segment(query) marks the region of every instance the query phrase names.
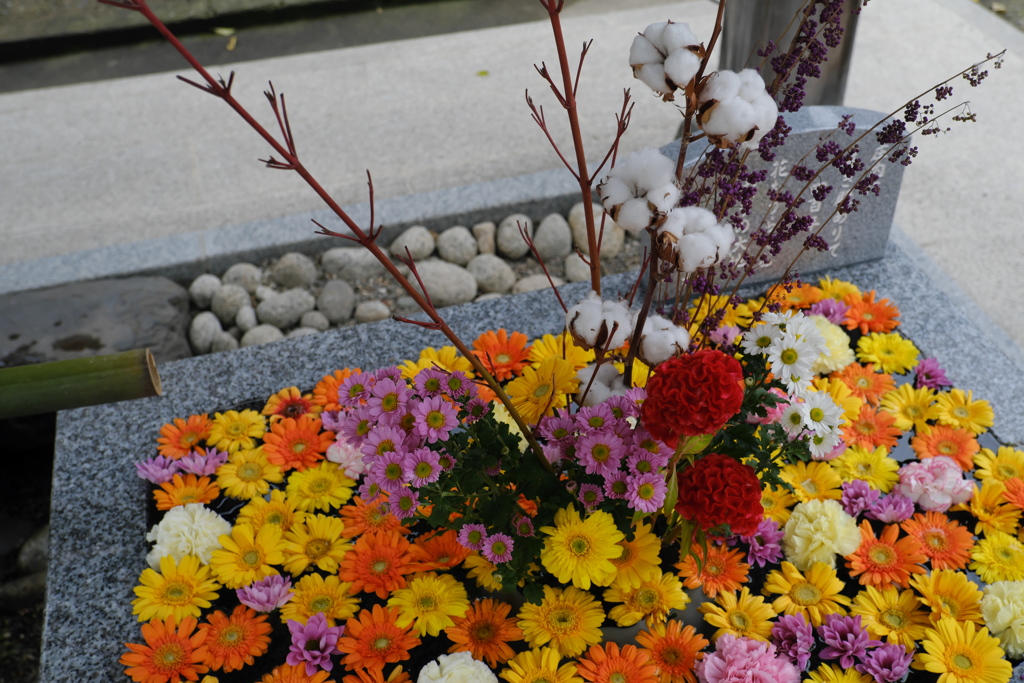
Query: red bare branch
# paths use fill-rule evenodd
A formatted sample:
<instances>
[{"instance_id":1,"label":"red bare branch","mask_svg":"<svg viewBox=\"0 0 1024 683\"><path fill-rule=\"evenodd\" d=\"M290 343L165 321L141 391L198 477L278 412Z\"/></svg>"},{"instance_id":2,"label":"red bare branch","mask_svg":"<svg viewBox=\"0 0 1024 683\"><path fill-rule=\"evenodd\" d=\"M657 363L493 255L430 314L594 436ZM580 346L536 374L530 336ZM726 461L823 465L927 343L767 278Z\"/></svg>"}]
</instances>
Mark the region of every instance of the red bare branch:
<instances>
[{"instance_id":1,"label":"red bare branch","mask_svg":"<svg viewBox=\"0 0 1024 683\"><path fill-rule=\"evenodd\" d=\"M526 97L528 106L531 110L533 119L544 133L555 152L574 178L579 179L579 174L565 157L551 135L547 125L542 106L536 106L526 90Z\"/></svg>"},{"instance_id":2,"label":"red bare branch","mask_svg":"<svg viewBox=\"0 0 1024 683\"><path fill-rule=\"evenodd\" d=\"M542 268L544 274L547 278L550 286L564 312L567 312L567 308L548 270L545 262L536 248L532 239L525 229L525 224L517 220L517 226L519 233L526 243L534 257Z\"/></svg>"},{"instance_id":3,"label":"red bare branch","mask_svg":"<svg viewBox=\"0 0 1024 683\"><path fill-rule=\"evenodd\" d=\"M576 95L582 70L584 60L593 42L593 38L584 42L579 61L576 76L573 84L572 91L574 97Z\"/></svg>"}]
</instances>

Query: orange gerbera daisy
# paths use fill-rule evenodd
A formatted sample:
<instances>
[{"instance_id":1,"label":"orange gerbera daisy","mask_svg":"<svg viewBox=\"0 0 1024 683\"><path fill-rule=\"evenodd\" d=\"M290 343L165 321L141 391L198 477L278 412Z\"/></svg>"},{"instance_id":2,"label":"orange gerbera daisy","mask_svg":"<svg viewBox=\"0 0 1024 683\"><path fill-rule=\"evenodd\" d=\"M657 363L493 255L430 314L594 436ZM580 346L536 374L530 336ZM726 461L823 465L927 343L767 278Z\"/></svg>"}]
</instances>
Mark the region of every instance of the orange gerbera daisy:
<instances>
[{"instance_id":1,"label":"orange gerbera daisy","mask_svg":"<svg viewBox=\"0 0 1024 683\"><path fill-rule=\"evenodd\" d=\"M632 645L624 645L621 649L615 642L609 642L604 645L592 645L578 663L578 674L591 683L655 683L659 681L657 665L652 662L647 652Z\"/></svg>"},{"instance_id":2,"label":"orange gerbera daisy","mask_svg":"<svg viewBox=\"0 0 1024 683\"><path fill-rule=\"evenodd\" d=\"M263 676L260 683L334 683L333 680L328 680L329 672L322 670L318 670L311 676L307 675L306 670L305 663L301 663L295 666L286 664L276 667L269 673Z\"/></svg>"},{"instance_id":3,"label":"orange gerbera daisy","mask_svg":"<svg viewBox=\"0 0 1024 683\"><path fill-rule=\"evenodd\" d=\"M198 680L198 675L208 671L208 667L202 663L207 658L207 648L204 642L208 635L202 631L194 632L198 621L193 617L184 617L177 627L173 616L163 620L153 620L143 625L141 629L145 645L130 643L125 644L131 651L120 656L120 663L127 666L125 673L138 683L167 683L171 681L177 683L183 678L192 681Z\"/></svg>"},{"instance_id":4,"label":"orange gerbera daisy","mask_svg":"<svg viewBox=\"0 0 1024 683\"><path fill-rule=\"evenodd\" d=\"M487 598L474 601L464 616L455 620L454 625L445 629L445 633L454 644L448 649L450 653L465 651L470 652L476 660L485 660L491 668L496 668L499 663L504 663L516 654L507 643L523 639L523 633L517 625L517 618L507 618L512 605Z\"/></svg>"},{"instance_id":5,"label":"orange gerbera daisy","mask_svg":"<svg viewBox=\"0 0 1024 683\"><path fill-rule=\"evenodd\" d=\"M395 531L403 535L408 534L410 529L401 524L401 520L389 512L385 506L387 499L383 496L371 503L365 503L361 497L355 496L348 504L339 509L339 513L344 521L345 526L342 536L349 539L368 533L379 533Z\"/></svg>"},{"instance_id":6,"label":"orange gerbera daisy","mask_svg":"<svg viewBox=\"0 0 1024 683\"><path fill-rule=\"evenodd\" d=\"M891 375L874 371L874 364L863 365L853 362L841 371L832 374L831 378L840 380L849 387L852 393L866 402L876 406L879 404L882 395L892 390L896 385Z\"/></svg>"},{"instance_id":7,"label":"orange gerbera daisy","mask_svg":"<svg viewBox=\"0 0 1024 683\"><path fill-rule=\"evenodd\" d=\"M450 569L462 563L472 551L457 541L458 533L452 529L440 534L433 533L419 537L414 543L411 549L413 560L420 563L417 571L428 571Z\"/></svg>"},{"instance_id":8,"label":"orange gerbera daisy","mask_svg":"<svg viewBox=\"0 0 1024 683\"><path fill-rule=\"evenodd\" d=\"M1002 495L1009 503L1023 509L1024 509L1024 480L1017 478L1011 478L1003 482L1005 489Z\"/></svg>"},{"instance_id":9,"label":"orange gerbera daisy","mask_svg":"<svg viewBox=\"0 0 1024 683\"><path fill-rule=\"evenodd\" d=\"M510 336L504 328L497 331L488 331L480 335L473 343L473 350L475 354L494 377L500 381L508 380L515 376L522 374L523 368L530 365L528 339L526 335L519 332L513 332Z\"/></svg>"},{"instance_id":10,"label":"orange gerbera daisy","mask_svg":"<svg viewBox=\"0 0 1024 683\"><path fill-rule=\"evenodd\" d=\"M937 512L916 513L913 518L905 521L901 525L904 531L920 543L922 552L930 559L932 568L936 570L946 569L955 570L964 569L970 559L970 552L974 545L973 537L969 530L958 523L949 519L945 514Z\"/></svg>"},{"instance_id":11,"label":"orange gerbera daisy","mask_svg":"<svg viewBox=\"0 0 1024 683\"><path fill-rule=\"evenodd\" d=\"M735 591L747 580L749 565L741 560L744 555L743 551L712 543L708 547L707 558L699 569L695 557L691 554L675 565L681 578L685 578L684 585L690 589L701 587L706 596L713 598L721 591ZM704 552L700 546L691 547L692 552L702 556Z\"/></svg>"},{"instance_id":12,"label":"orange gerbera daisy","mask_svg":"<svg viewBox=\"0 0 1024 683\"><path fill-rule=\"evenodd\" d=\"M186 455L191 451L197 448L200 442L206 439L209 435L212 422L206 414L190 416L186 419L176 418L170 423L163 425L160 430L161 435L157 440L160 455L176 460Z\"/></svg>"},{"instance_id":13,"label":"orange gerbera daisy","mask_svg":"<svg viewBox=\"0 0 1024 683\"><path fill-rule=\"evenodd\" d=\"M684 626L681 621L671 620L666 624L652 624L649 631L640 631L636 637L636 641L648 654L651 660L659 669L661 683L696 683L694 667L696 661L703 658L703 648L710 643L695 631L693 626Z\"/></svg>"},{"instance_id":14,"label":"orange gerbera daisy","mask_svg":"<svg viewBox=\"0 0 1024 683\"><path fill-rule=\"evenodd\" d=\"M386 679L383 675L383 670L373 669L360 669L356 671L355 675L347 675L342 679L342 683L412 683L408 673L403 671L401 666L396 666Z\"/></svg>"},{"instance_id":15,"label":"orange gerbera daisy","mask_svg":"<svg viewBox=\"0 0 1024 683\"><path fill-rule=\"evenodd\" d=\"M872 290L864 295L848 294L843 301L849 306L843 324L848 329L853 330L858 329L865 335L873 332L884 333L893 331L898 325L899 309L887 299L875 300L876 292Z\"/></svg>"},{"instance_id":16,"label":"orange gerbera daisy","mask_svg":"<svg viewBox=\"0 0 1024 683\"><path fill-rule=\"evenodd\" d=\"M347 620L343 636L338 641L336 647L343 655L342 664L351 670L359 668L382 669L386 663L395 663L408 658L410 649L420 645L420 639L411 632L411 627L401 628L396 625L400 610L376 605L370 610L364 609L357 616Z\"/></svg>"},{"instance_id":17,"label":"orange gerbera daisy","mask_svg":"<svg viewBox=\"0 0 1024 683\"><path fill-rule=\"evenodd\" d=\"M943 425L929 425L911 440L911 445L919 459L941 456L951 457L965 472L974 468L973 456L980 451L980 446L972 434L966 430Z\"/></svg>"},{"instance_id":18,"label":"orange gerbera daisy","mask_svg":"<svg viewBox=\"0 0 1024 683\"><path fill-rule=\"evenodd\" d=\"M207 656L204 663L213 671L231 672L253 664L255 657L265 654L269 647L272 628L267 622L267 615L259 614L244 605L237 605L229 618L224 612L216 611L209 616L207 622L199 625L199 630L206 633Z\"/></svg>"},{"instance_id":19,"label":"orange gerbera daisy","mask_svg":"<svg viewBox=\"0 0 1024 683\"><path fill-rule=\"evenodd\" d=\"M294 468L301 472L322 460L326 451L334 443L335 433L328 431L321 431L323 422L317 417L307 413L297 419L284 418L272 424L270 433L264 436L264 451L270 464L277 465L283 472Z\"/></svg>"},{"instance_id":20,"label":"orange gerbera daisy","mask_svg":"<svg viewBox=\"0 0 1024 683\"><path fill-rule=\"evenodd\" d=\"M313 396L313 402L317 405L321 406L323 411L333 411L340 410L342 407L339 401L338 391L341 384L353 374L361 373L360 369L346 369L336 370L331 374L327 375L314 387Z\"/></svg>"},{"instance_id":21,"label":"orange gerbera daisy","mask_svg":"<svg viewBox=\"0 0 1024 683\"><path fill-rule=\"evenodd\" d=\"M157 509L163 511L169 510L175 507L192 503L209 503L220 495L220 488L207 477L198 477L193 474L174 474L171 482L166 482L160 485L160 489L154 491L153 495L155 500Z\"/></svg>"},{"instance_id":22,"label":"orange gerbera daisy","mask_svg":"<svg viewBox=\"0 0 1024 683\"><path fill-rule=\"evenodd\" d=\"M302 394L297 387L293 386L279 391L270 397L260 413L269 417L271 424L285 418L297 418L307 414L317 414L323 410L323 406L315 403L312 394Z\"/></svg>"},{"instance_id":23,"label":"orange gerbera daisy","mask_svg":"<svg viewBox=\"0 0 1024 683\"><path fill-rule=\"evenodd\" d=\"M895 583L904 588L908 588L910 574L925 574L925 569L920 565L929 559L923 552L918 539L908 536L897 540L900 528L897 524L886 525L880 536L876 537L869 521L864 519L861 524L862 541L857 551L847 557L846 565L852 577L856 576L862 585L883 586L891 582Z\"/></svg>"},{"instance_id":24,"label":"orange gerbera daisy","mask_svg":"<svg viewBox=\"0 0 1024 683\"><path fill-rule=\"evenodd\" d=\"M394 590L406 587L405 575L419 570L418 565L414 565L409 543L399 532L391 531L361 536L350 551L345 556L340 565L339 576L342 581L352 584L351 593L355 594L361 591L374 592L383 600Z\"/></svg>"},{"instance_id":25,"label":"orange gerbera daisy","mask_svg":"<svg viewBox=\"0 0 1024 683\"><path fill-rule=\"evenodd\" d=\"M853 420L842 428L843 438L848 445L859 445L869 452L879 447L892 448L897 444L902 431L894 426L895 418L887 412L877 410L870 405L866 404L861 407L859 415Z\"/></svg>"},{"instance_id":26,"label":"orange gerbera daisy","mask_svg":"<svg viewBox=\"0 0 1024 683\"><path fill-rule=\"evenodd\" d=\"M769 303L778 302L783 310L800 309L808 308L825 297L821 288L805 283L784 283L771 290Z\"/></svg>"}]
</instances>

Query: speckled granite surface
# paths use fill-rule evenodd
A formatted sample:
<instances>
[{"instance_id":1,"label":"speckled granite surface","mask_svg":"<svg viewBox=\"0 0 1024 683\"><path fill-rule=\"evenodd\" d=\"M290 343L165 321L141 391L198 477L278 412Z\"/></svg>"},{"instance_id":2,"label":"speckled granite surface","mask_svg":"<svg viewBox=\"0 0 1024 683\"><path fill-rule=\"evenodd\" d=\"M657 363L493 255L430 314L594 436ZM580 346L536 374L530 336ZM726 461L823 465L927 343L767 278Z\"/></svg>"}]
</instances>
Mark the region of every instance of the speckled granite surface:
<instances>
[{"instance_id":1,"label":"speckled granite surface","mask_svg":"<svg viewBox=\"0 0 1024 683\"><path fill-rule=\"evenodd\" d=\"M416 354L423 346L443 344L441 335L388 320L265 346L168 363L160 368L166 392L162 397L63 412L59 415L53 495L51 550L41 680L46 683L80 680L123 680L123 667L116 663L125 642L139 639L139 625L131 613L132 588L144 566L146 543L145 484L134 473L133 463L151 454L160 426L175 417L224 409L291 385L309 387L335 368L349 366L375 368ZM993 403L997 416L995 435L1007 442L1024 442L1024 412L1018 407L1024 381L1024 367L1016 347L1006 346L990 323L965 316L944 289L946 285L932 280L927 263L891 242L883 260L831 272L896 302L902 310L903 333L913 339L926 355L937 355L955 384ZM445 310L447 319L455 330L469 340L488 328L507 327L534 336L559 330L563 322L551 291L540 291ZM604 291L624 291L632 283L627 275L609 278ZM585 292L581 285L571 285L562 289L566 302L576 301Z\"/></svg>"}]
</instances>

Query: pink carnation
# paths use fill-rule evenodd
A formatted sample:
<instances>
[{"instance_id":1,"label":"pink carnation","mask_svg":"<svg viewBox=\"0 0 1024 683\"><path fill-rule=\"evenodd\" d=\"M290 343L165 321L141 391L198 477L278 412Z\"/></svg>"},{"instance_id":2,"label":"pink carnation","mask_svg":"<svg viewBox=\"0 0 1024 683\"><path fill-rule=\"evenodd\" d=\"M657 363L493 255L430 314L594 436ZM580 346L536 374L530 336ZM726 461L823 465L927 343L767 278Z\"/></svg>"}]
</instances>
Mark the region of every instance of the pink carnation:
<instances>
[{"instance_id":1,"label":"pink carnation","mask_svg":"<svg viewBox=\"0 0 1024 683\"><path fill-rule=\"evenodd\" d=\"M800 677L798 670L792 663L776 655L776 648L772 644L724 633L718 640L716 651L707 655L704 660L696 663L695 670L700 683L799 683Z\"/></svg>"},{"instance_id":2,"label":"pink carnation","mask_svg":"<svg viewBox=\"0 0 1024 683\"><path fill-rule=\"evenodd\" d=\"M339 434L334 444L329 447L326 453L326 459L339 465L344 471L346 476L352 479L357 479L366 472L367 468L363 453L358 447L353 445L343 436Z\"/></svg>"},{"instance_id":3,"label":"pink carnation","mask_svg":"<svg viewBox=\"0 0 1024 683\"><path fill-rule=\"evenodd\" d=\"M963 471L952 458L945 456L937 456L918 462L909 463L899 469L899 481L893 492L908 497L923 510L930 511L945 512L953 505L970 501L975 487L963 477Z\"/></svg>"}]
</instances>

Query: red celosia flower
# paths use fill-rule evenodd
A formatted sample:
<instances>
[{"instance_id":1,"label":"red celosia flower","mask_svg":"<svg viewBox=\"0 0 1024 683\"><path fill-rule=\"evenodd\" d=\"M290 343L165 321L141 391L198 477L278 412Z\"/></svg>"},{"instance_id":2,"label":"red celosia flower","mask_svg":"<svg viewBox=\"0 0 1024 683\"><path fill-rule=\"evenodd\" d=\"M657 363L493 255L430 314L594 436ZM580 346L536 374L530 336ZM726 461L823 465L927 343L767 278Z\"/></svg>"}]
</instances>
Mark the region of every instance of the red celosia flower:
<instances>
[{"instance_id":1,"label":"red celosia flower","mask_svg":"<svg viewBox=\"0 0 1024 683\"><path fill-rule=\"evenodd\" d=\"M736 359L718 350L706 349L672 359L658 366L646 385L647 395L641 410L641 421L651 434L674 448L680 436L694 436L716 432L739 411L743 400L743 379L742 368Z\"/></svg>"},{"instance_id":2,"label":"red celosia flower","mask_svg":"<svg viewBox=\"0 0 1024 683\"><path fill-rule=\"evenodd\" d=\"M678 479L679 493L676 509L685 519L695 521L703 531L722 524L729 524L732 533L747 536L754 535L763 516L760 484L753 469L725 455L712 453L701 458L681 472Z\"/></svg>"}]
</instances>

